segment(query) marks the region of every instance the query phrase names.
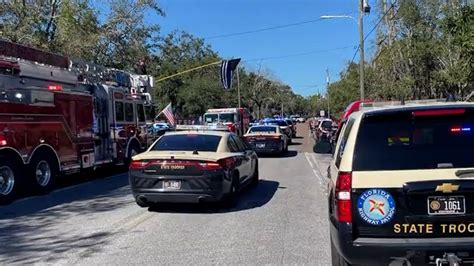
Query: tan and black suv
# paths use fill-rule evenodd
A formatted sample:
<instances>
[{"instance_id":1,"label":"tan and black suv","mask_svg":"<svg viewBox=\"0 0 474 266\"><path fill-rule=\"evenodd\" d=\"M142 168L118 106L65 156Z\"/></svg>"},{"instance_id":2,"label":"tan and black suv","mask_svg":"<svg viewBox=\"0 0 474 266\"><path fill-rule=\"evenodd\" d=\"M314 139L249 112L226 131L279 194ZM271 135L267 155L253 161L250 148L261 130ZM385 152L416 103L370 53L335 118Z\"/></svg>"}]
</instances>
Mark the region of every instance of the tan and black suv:
<instances>
[{"instance_id":1,"label":"tan and black suv","mask_svg":"<svg viewBox=\"0 0 474 266\"><path fill-rule=\"evenodd\" d=\"M388 265L393 262L402 265L424 265L428 263L442 265L460 263L472 264L474 256L474 103L445 102L441 103L409 103L378 107L364 107L359 111L352 114L344 123L336 145L333 158L328 173L330 178L328 195L332 260L332 265Z\"/></svg>"}]
</instances>

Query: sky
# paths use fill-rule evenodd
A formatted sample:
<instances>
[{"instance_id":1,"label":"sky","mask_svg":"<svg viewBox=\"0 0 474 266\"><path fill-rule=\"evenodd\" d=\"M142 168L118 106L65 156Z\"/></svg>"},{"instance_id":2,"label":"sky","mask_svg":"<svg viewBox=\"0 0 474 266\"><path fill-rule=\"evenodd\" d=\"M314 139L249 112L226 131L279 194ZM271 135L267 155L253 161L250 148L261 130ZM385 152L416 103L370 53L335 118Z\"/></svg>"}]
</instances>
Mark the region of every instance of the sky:
<instances>
[{"instance_id":1,"label":"sky","mask_svg":"<svg viewBox=\"0 0 474 266\"><path fill-rule=\"evenodd\" d=\"M324 94L326 86L326 69L329 70L331 83L339 78L339 74L353 57L358 45L358 22L348 18L327 19L295 26L243 35L219 38L211 38L217 36L232 33L249 31L276 26L320 19L320 15L338 15L345 14L353 16L357 19L358 1L354 0L160 0L159 3L166 13L166 17L152 16L147 16L147 22L160 24L162 34L166 34L174 30L182 30L204 39L223 58L242 58L244 67L256 71L260 69L271 74L273 78L291 86L295 93L307 96L320 92ZM371 14L364 16L364 29L365 35L373 28L378 19L376 0L369 0L372 10ZM373 40L376 33L372 33L365 44L366 58L369 57L374 47ZM354 61L360 60L358 54Z\"/></svg>"}]
</instances>

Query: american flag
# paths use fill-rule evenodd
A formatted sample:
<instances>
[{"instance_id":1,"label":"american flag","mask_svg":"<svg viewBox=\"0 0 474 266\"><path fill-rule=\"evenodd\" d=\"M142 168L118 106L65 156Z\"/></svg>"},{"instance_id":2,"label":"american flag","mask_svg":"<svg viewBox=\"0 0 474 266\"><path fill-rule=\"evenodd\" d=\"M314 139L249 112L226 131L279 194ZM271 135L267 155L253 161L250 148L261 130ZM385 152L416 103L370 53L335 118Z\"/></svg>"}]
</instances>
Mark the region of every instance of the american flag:
<instances>
[{"instance_id":1,"label":"american flag","mask_svg":"<svg viewBox=\"0 0 474 266\"><path fill-rule=\"evenodd\" d=\"M171 103L168 104L160 113L160 114L163 113L168 120L171 125L174 126L176 125L174 115L173 113Z\"/></svg>"},{"instance_id":2,"label":"american flag","mask_svg":"<svg viewBox=\"0 0 474 266\"><path fill-rule=\"evenodd\" d=\"M238 65L241 60L241 58L236 58L238 59L227 60L223 60L221 64L220 74L221 82L223 85L224 89L230 89L232 86L232 81L233 73L236 69Z\"/></svg>"}]
</instances>

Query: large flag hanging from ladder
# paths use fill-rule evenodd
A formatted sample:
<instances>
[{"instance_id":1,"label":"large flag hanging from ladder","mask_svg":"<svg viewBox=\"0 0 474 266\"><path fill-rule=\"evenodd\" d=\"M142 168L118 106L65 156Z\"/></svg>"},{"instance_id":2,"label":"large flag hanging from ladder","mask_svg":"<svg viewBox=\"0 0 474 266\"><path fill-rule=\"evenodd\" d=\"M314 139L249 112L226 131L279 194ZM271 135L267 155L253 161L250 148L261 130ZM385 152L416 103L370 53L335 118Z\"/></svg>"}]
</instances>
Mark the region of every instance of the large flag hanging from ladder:
<instances>
[{"instance_id":1,"label":"large flag hanging from ladder","mask_svg":"<svg viewBox=\"0 0 474 266\"><path fill-rule=\"evenodd\" d=\"M236 58L238 59L224 60L222 61L220 71L220 76L221 82L223 85L224 89L229 89L232 87L232 83L233 73L237 67L241 60L241 58Z\"/></svg>"},{"instance_id":2,"label":"large flag hanging from ladder","mask_svg":"<svg viewBox=\"0 0 474 266\"><path fill-rule=\"evenodd\" d=\"M172 126L175 126L176 122L175 121L174 115L172 110L172 106L170 102L158 115L158 116L163 113L169 122Z\"/></svg>"}]
</instances>

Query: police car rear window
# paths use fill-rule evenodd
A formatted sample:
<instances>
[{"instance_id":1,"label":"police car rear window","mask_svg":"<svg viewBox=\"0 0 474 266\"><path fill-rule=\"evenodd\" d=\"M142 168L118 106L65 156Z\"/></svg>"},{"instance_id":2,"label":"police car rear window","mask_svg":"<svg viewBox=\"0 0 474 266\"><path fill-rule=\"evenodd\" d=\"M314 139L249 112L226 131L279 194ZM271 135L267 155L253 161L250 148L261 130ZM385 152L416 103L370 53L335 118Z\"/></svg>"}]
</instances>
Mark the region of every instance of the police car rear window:
<instances>
[{"instance_id":1,"label":"police car rear window","mask_svg":"<svg viewBox=\"0 0 474 266\"><path fill-rule=\"evenodd\" d=\"M448 115L435 112L426 112L419 116L410 111L387 114L379 114L366 117L362 119L355 146L353 165L353 171L403 170L423 169L452 168L474 167L474 157L472 153L474 149L474 113L472 109L463 109L465 112L449 114Z\"/></svg>"},{"instance_id":2,"label":"police car rear window","mask_svg":"<svg viewBox=\"0 0 474 266\"><path fill-rule=\"evenodd\" d=\"M276 133L276 127L268 126L259 126L257 127L251 127L249 131L249 133L262 132L269 132Z\"/></svg>"},{"instance_id":3,"label":"police car rear window","mask_svg":"<svg viewBox=\"0 0 474 266\"><path fill-rule=\"evenodd\" d=\"M151 150L160 151L192 151L196 150L199 151L212 152L216 152L221 138L220 136L209 135L189 134L184 135L165 135L161 137L159 141L155 144Z\"/></svg>"}]
</instances>

